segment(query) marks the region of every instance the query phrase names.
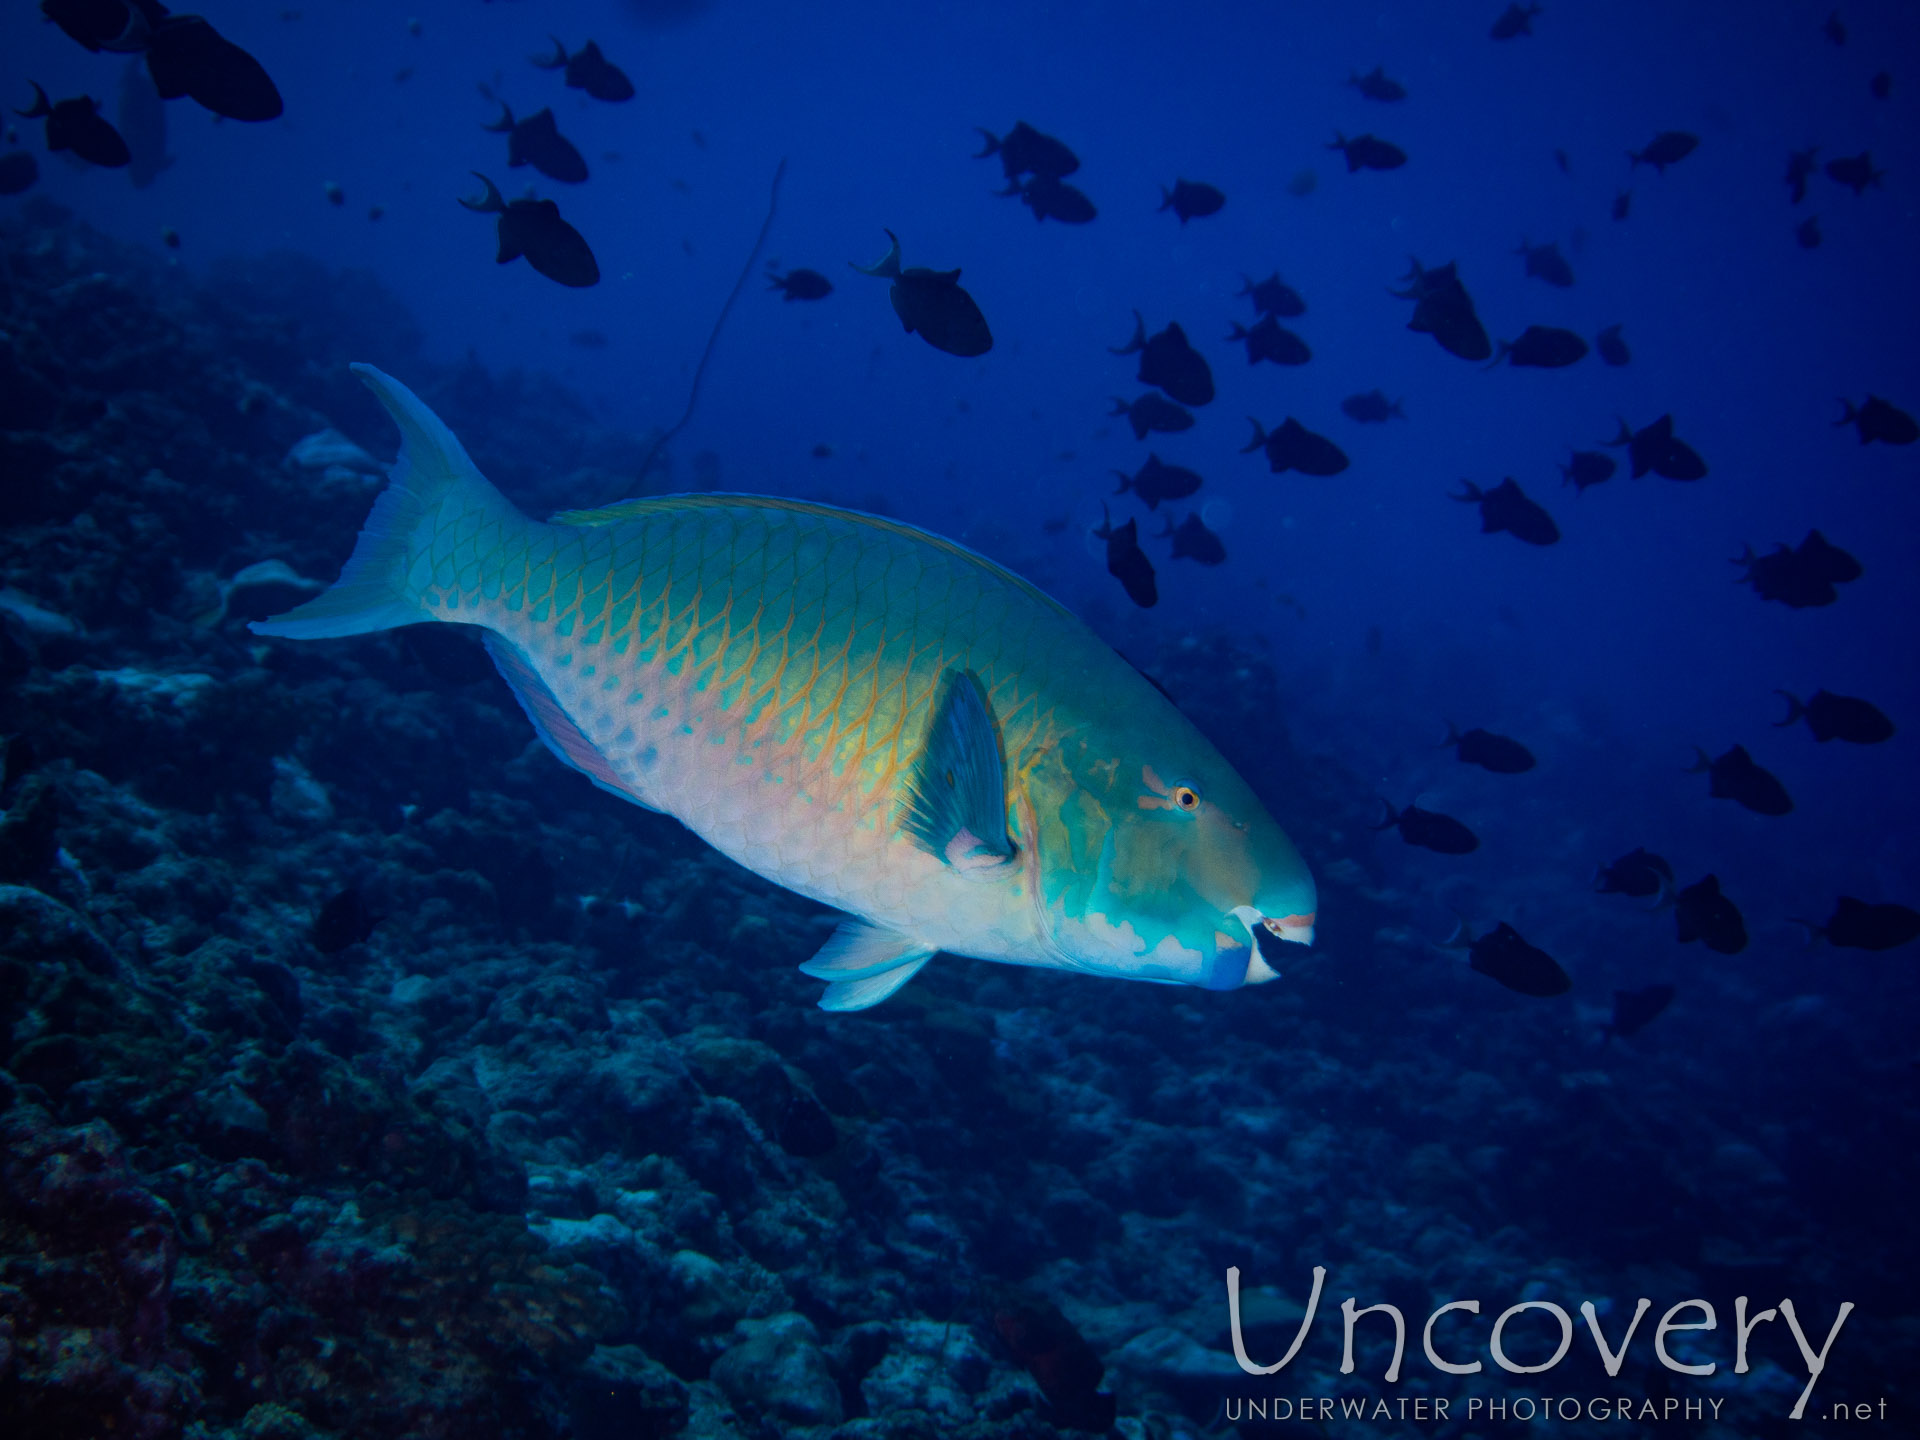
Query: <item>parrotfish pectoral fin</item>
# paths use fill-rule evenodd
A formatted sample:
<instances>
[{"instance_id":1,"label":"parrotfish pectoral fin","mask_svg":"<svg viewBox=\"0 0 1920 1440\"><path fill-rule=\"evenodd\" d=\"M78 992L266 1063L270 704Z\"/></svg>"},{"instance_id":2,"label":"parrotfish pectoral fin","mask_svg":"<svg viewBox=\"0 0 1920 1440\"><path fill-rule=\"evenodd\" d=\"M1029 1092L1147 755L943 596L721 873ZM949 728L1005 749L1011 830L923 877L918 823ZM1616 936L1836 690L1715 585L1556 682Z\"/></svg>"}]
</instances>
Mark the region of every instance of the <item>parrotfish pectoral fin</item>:
<instances>
[{"instance_id":1,"label":"parrotfish pectoral fin","mask_svg":"<svg viewBox=\"0 0 1920 1440\"><path fill-rule=\"evenodd\" d=\"M831 1012L842 1013L866 1009L883 1002L908 982L931 959L930 955L920 957L868 978L836 982L829 985L818 1003L821 1009Z\"/></svg>"},{"instance_id":2,"label":"parrotfish pectoral fin","mask_svg":"<svg viewBox=\"0 0 1920 1440\"><path fill-rule=\"evenodd\" d=\"M1007 866L1016 852L1006 824L1006 789L1000 739L979 680L971 671L949 668L942 677L943 688L922 754L909 779L903 827L917 845L957 870L982 878Z\"/></svg>"},{"instance_id":3,"label":"parrotfish pectoral fin","mask_svg":"<svg viewBox=\"0 0 1920 1440\"><path fill-rule=\"evenodd\" d=\"M517 646L496 632L486 632L482 643L541 739L560 761L588 777L597 787L644 808L659 809L617 774L603 755L569 715Z\"/></svg>"},{"instance_id":4,"label":"parrotfish pectoral fin","mask_svg":"<svg viewBox=\"0 0 1920 1440\"><path fill-rule=\"evenodd\" d=\"M934 953L933 948L895 930L850 917L841 924L813 958L799 967L802 972L814 978L839 983L867 979L912 964L916 966Z\"/></svg>"},{"instance_id":5,"label":"parrotfish pectoral fin","mask_svg":"<svg viewBox=\"0 0 1920 1440\"><path fill-rule=\"evenodd\" d=\"M375 503L336 584L314 599L281 616L250 624L255 634L298 639L331 638L369 633L443 617L428 601L421 585L433 568L416 564L457 542L475 550L498 541L500 528L525 522L478 471L455 436L409 389L370 365L357 364L350 367L383 404L400 428L403 446L390 474L390 483ZM416 568L427 573L416 581Z\"/></svg>"}]
</instances>

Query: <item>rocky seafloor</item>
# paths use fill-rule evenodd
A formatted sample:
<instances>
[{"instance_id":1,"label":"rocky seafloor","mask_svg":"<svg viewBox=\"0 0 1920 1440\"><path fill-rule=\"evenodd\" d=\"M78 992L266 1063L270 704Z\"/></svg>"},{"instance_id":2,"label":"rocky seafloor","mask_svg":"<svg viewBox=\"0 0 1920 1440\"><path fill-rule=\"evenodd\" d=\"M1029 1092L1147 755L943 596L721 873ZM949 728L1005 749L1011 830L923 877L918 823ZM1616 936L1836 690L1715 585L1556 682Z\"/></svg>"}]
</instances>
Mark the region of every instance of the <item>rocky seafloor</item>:
<instances>
[{"instance_id":1,"label":"rocky seafloor","mask_svg":"<svg viewBox=\"0 0 1920 1440\"><path fill-rule=\"evenodd\" d=\"M1274 658L1217 636L1174 636L1141 661L1269 793L1322 879L1323 947L1277 984L1235 996L1128 986L945 959L875 1012L830 1017L797 971L835 917L725 862L669 820L618 803L558 766L464 634L426 629L307 646L257 640L242 625L335 571L377 487L389 430L344 365L365 358L403 374L526 509L612 498L640 452L548 381L427 362L398 305L369 281L289 256L225 267L203 286L34 204L0 226L0 805L0 1434L41 1437L1054 1436L1064 1421L992 1323L1007 1286L1058 1305L1100 1356L1128 1439L1289 1429L1229 1418L1225 1398L1279 1395L1454 1396L1438 1435L1520 1434L1523 1423L1467 1417L1465 1397L1548 1393L1720 1398L1719 1434L1779 1435L1806 1370L1778 1324L1757 1338L1752 1371L1730 1374L1732 1297L1791 1295L1821 1335L1841 1298L1860 1305L1818 1398L1915 1400L1914 1069L1874 1060L1845 1010L1812 995L1705 992L1753 1019L1717 1024L1711 1012L1600 1048L1609 971L1597 961L1569 1002L1525 1001L1432 957L1400 862L1367 833L1369 796L1336 759L1289 745ZM1448 1377L1420 1359L1418 1325L1447 1299L1600 1301L1615 1335L1638 1297L1713 1300L1722 1326L1695 1347L1719 1369L1698 1381L1658 1365L1644 1329L1617 1379L1604 1376L1585 1337L1550 1375ZM1248 1348L1268 1362L1286 1347L1316 1263L1330 1268L1316 1329L1280 1378L1252 1380L1231 1357L1223 1275L1243 1269ZM1386 1385L1390 1330L1363 1326L1354 1374L1342 1376L1338 1301L1397 1304L1413 1326L1404 1378ZM316 943L315 915L347 890L350 943ZM1611 1424L1613 1435L1688 1430L1684 1421Z\"/></svg>"}]
</instances>

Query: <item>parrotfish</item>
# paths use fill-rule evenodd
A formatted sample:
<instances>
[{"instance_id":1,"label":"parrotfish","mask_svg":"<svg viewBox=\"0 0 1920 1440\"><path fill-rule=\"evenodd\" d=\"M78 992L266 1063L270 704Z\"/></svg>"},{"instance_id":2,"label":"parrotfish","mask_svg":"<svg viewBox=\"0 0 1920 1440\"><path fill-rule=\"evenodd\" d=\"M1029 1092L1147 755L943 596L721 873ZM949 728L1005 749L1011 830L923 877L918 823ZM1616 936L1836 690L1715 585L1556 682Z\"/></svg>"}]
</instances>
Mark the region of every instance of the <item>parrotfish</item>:
<instances>
[{"instance_id":1,"label":"parrotfish","mask_svg":"<svg viewBox=\"0 0 1920 1440\"><path fill-rule=\"evenodd\" d=\"M827 982L822 1008L855 1011L884 1001L941 951L988 960L1224 991L1276 977L1255 939L1312 943L1316 886L1299 853L1244 780L1156 688L1069 612L1023 580L957 544L897 522L818 504L744 494L657 496L535 521L520 514L476 469L454 434L404 386L369 365L353 366L401 428L402 451L335 586L254 631L288 639L340 638L430 621L474 626L543 741L562 761L611 794L674 816L736 863L849 915L803 972Z\"/></svg>"}]
</instances>

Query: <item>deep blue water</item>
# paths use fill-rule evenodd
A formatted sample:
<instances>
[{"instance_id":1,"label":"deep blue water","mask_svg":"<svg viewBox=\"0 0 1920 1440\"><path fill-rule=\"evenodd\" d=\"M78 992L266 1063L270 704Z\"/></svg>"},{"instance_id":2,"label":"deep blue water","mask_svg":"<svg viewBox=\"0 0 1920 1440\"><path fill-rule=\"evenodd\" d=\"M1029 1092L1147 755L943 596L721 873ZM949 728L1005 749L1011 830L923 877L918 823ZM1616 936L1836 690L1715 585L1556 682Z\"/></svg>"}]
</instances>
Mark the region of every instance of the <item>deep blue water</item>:
<instances>
[{"instance_id":1,"label":"deep blue water","mask_svg":"<svg viewBox=\"0 0 1920 1440\"><path fill-rule=\"evenodd\" d=\"M692 484L698 452L716 455L720 488L822 498L884 511L958 538L1032 578L1141 662L1219 638L1265 659L1278 687L1256 712L1326 783L1283 793L1282 772L1256 777L1323 875L1320 958L1293 962L1362 1048L1396 1044L1396 1017L1413 1002L1449 1007L1418 1035L1428 1075L1476 1066L1535 1023L1544 1063L1560 1077L1602 1067L1591 1047L1614 987L1671 981L1680 998L1636 1049L1645 1115L1684 1150L1691 1085L1743 1142L1853 1175L1912 1166L1916 1008L1912 945L1883 953L1811 947L1789 917L1825 918L1838 895L1920 906L1920 446L1865 445L1836 425L1843 396L1920 411L1920 17L1902 5L1846 6L1845 45L1821 33L1830 6L1547 3L1532 35L1496 42L1497 5L696 5L359 2L209 6L207 17L267 66L287 102L283 119L216 123L188 99L166 109L172 165L148 188L47 154L37 121L13 120L14 143L35 151L41 196L153 258L138 284L215 288L228 258L301 251L328 266L369 271L412 313L422 365L546 372L584 400L599 425L643 436L677 419L711 329L787 165L763 261L825 273L835 289L818 304L786 303L750 278L717 341L693 420L670 446L675 484ZM1494 338L1621 324L1633 360L1483 371L1406 328L1408 261L1456 264ZM1148 538L1162 601L1149 612L1105 574L1101 506L1159 528L1110 472L1150 451L1205 477L1194 503L1230 558L1216 570L1170 559ZM1751 943L1731 958L1677 945L1667 915L1591 893L1592 867L1643 844L1673 860L1682 885L1712 871L1745 913ZM1132 358L1109 354L1143 314L1150 332L1178 320L1213 367L1219 394L1185 433L1138 442L1106 404L1139 393ZM512 197L532 181L591 242L603 275L596 287L566 290L523 264L495 265L491 222L454 202L481 171ZM901 331L880 282L854 273L900 236L906 264L960 269L995 337L990 353L959 360ZM1086 227L1036 222L979 158L976 126L1002 133L1021 118L1067 142L1098 208ZM55 99L87 92L110 114L126 58L86 53L23 3L0 18L0 85L23 109L35 80ZM1431 941L1509 919L1574 976L1550 1022L1522 1009ZM1804 611L1762 601L1728 561L1815 529L1858 558L1865 574L1833 604ZM1569 452L1669 413L1711 472L1696 484L1625 474L1583 494L1561 484ZM522 116L550 104L593 177L579 187L509 169L482 83ZM1227 330L1254 313L1235 292L1277 269L1308 310L1289 322L1313 347L1302 367L1249 366ZM1789 726L1775 690L1866 696L1899 728L1876 747L1823 744ZM1738 744L1780 778L1796 802L1778 819L1708 798L1693 748ZM1244 454L1249 416L1276 427L1288 415L1334 439L1352 458L1326 479L1271 473ZM1836 1284L1885 1241L1887 1209L1800 1198L1829 1245L1804 1286ZM1515 479L1556 517L1560 542L1544 549L1481 533L1461 480ZM1482 848L1463 860L1365 834L1382 797L1468 821ZM585 99L527 56L593 37L639 91L625 104ZM1522 738L1536 771L1506 778L1460 766L1438 743L1449 721ZM1885 180L1858 196L1817 172L1795 206L1782 179L1790 152L1869 154ZM1258 749L1231 673L1181 697L1201 724ZM1337 132L1385 136L1408 152L1404 168L1351 174L1327 147ZM1191 178L1226 192L1219 214L1182 224L1159 206L1160 187ZM1522 241L1557 243L1578 277L1566 290L1525 275ZM1629 165L1626 152L1679 129L1699 148L1665 172ZM1404 402L1405 419L1360 425L1341 413L1342 397L1376 388ZM1409 96L1390 105L1364 99L1345 78L1381 64ZM1373 893L1363 922L1327 887L1328 864ZM408 381L409 355L363 354ZM1044 1005L1075 1008L1083 991L1047 989ZM1782 1137L1818 1135L1821 1160Z\"/></svg>"}]
</instances>

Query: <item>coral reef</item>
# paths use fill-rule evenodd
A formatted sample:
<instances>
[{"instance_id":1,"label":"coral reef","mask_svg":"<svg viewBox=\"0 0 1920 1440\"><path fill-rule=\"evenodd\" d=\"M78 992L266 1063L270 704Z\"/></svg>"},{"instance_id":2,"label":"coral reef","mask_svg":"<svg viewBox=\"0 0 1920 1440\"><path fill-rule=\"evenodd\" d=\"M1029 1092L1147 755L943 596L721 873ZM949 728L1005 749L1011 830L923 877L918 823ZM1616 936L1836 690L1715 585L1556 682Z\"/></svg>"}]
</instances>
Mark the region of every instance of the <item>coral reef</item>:
<instances>
[{"instance_id":1,"label":"coral reef","mask_svg":"<svg viewBox=\"0 0 1920 1440\"><path fill-rule=\"evenodd\" d=\"M543 380L428 364L392 296L292 257L226 268L201 290L34 204L0 239L0 584L22 600L0 613L0 1135L0 1431L25 1436L247 1437L1038 1437L1071 1432L991 1324L992 1287L1013 1282L1050 1297L1104 1363L1127 1436L1198 1435L1248 1383L1230 1357L1222 1279L1231 1264L1249 1276L1248 1346L1263 1357L1285 1349L1315 1263L1336 1268L1331 1295L1397 1303L1414 1320L1459 1295L1768 1298L1792 1280L1816 1314L1838 1298L1895 1305L1889 1278L1914 1273L1905 1155L1877 1174L1850 1153L1863 1130L1912 1124L1912 1075L1875 1089L1818 1003L1663 1058L1625 1041L1601 1055L1592 1016L1484 990L1415 942L1422 911L1372 847L1364 784L1275 734L1280 690L1272 658L1202 636L1138 657L1273 796L1322 877L1325 947L1274 985L1234 996L1127 986L945 959L879 1011L827 1017L796 968L832 929L833 916L728 864L665 818L620 804L558 767L464 633L428 629L301 647L259 642L242 627L273 588L333 574L364 512L388 431L343 367L349 357L403 368L496 480L529 509L597 500L640 453ZM1758 1435L1793 1358L1783 1349L1728 1395L1728 1417ZM1334 1395L1347 1385L1325 1311L1287 1389ZM1825 1398L1898 1375L1901 1336L1880 1327ZM1668 1393L1643 1338L1621 1383ZM321 944L314 917L350 890L345 937ZM1848 1096L1847 1136L1818 1120L1819 1101ZM1407 1393L1460 1395L1452 1378L1421 1370ZM1369 1331L1359 1370L1378 1381L1387 1346ZM1826 1090L1795 1094L1823 1053Z\"/></svg>"}]
</instances>

